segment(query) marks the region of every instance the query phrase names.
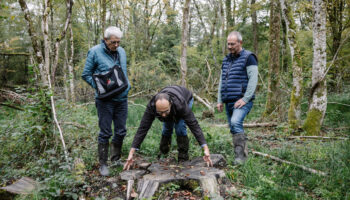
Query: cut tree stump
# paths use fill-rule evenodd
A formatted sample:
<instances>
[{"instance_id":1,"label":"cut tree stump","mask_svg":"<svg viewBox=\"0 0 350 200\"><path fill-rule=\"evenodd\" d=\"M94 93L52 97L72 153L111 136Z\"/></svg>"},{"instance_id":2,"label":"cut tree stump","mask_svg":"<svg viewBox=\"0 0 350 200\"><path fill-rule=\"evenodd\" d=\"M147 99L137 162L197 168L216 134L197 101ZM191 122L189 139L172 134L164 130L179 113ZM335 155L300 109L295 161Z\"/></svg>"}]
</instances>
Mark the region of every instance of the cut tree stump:
<instances>
[{"instance_id":1,"label":"cut tree stump","mask_svg":"<svg viewBox=\"0 0 350 200\"><path fill-rule=\"evenodd\" d=\"M30 178L26 177L22 177L21 179L10 185L5 187L2 187L0 188L14 194L29 194L40 185L37 182Z\"/></svg>"},{"instance_id":2,"label":"cut tree stump","mask_svg":"<svg viewBox=\"0 0 350 200\"><path fill-rule=\"evenodd\" d=\"M139 169L124 171L120 174L122 180L126 180L128 182L127 191L127 198L128 200L133 189L133 182L137 180L137 191L139 199L152 198L162 184L173 182L183 185L187 185L194 181L198 183L202 190L202 195L210 197L212 199L223 199L220 195L220 184L225 177L225 172L215 167L226 167L226 162L223 156L219 154L212 154L211 157L213 163L213 167L206 167L206 163L204 162L202 157L198 157L180 164L174 164L160 160L151 164L147 169L147 175L145 170L139 170Z\"/></svg>"}]
</instances>

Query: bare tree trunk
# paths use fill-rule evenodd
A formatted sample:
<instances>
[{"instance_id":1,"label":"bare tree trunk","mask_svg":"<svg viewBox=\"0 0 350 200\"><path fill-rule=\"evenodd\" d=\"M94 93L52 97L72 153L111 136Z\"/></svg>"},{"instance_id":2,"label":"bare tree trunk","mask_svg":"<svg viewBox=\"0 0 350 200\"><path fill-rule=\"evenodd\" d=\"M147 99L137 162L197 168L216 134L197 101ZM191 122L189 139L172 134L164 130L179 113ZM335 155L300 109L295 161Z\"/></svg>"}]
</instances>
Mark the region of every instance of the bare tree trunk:
<instances>
[{"instance_id":1,"label":"bare tree trunk","mask_svg":"<svg viewBox=\"0 0 350 200\"><path fill-rule=\"evenodd\" d=\"M272 0L270 3L270 10L271 8L270 17L270 28L269 32L270 36L269 41L270 46L269 47L269 77L268 84L267 99L265 109L263 116L266 117L272 118L278 114L279 114L280 100L279 80L280 62L280 57L279 59L280 51L280 9L278 0Z\"/></svg>"},{"instance_id":2,"label":"bare tree trunk","mask_svg":"<svg viewBox=\"0 0 350 200\"><path fill-rule=\"evenodd\" d=\"M312 79L312 86L310 98L309 108L306 120L303 127L308 135L318 135L323 122L327 106L327 92L326 81L323 77L325 73L326 69L326 11L325 2L322 0L313 0L313 31L313 56Z\"/></svg>"},{"instance_id":3,"label":"bare tree trunk","mask_svg":"<svg viewBox=\"0 0 350 200\"><path fill-rule=\"evenodd\" d=\"M71 22L72 9L73 5L73 0L66 0L66 18L65 23L63 29L60 34L56 37L55 41L54 52L54 61L51 70L52 84L54 87L55 77L55 73L57 68L59 57L59 50L61 41L65 38L66 33L68 29L68 27ZM45 30L44 32L44 44L45 42ZM48 1L52 1L50 0L45 0ZM49 9L51 9L50 7Z\"/></svg>"},{"instance_id":4,"label":"bare tree trunk","mask_svg":"<svg viewBox=\"0 0 350 200\"><path fill-rule=\"evenodd\" d=\"M101 33L102 37L101 38L105 37L104 36L104 31L106 28L106 0L102 0L101 7L102 5L101 16L101 24L102 28Z\"/></svg>"},{"instance_id":5,"label":"bare tree trunk","mask_svg":"<svg viewBox=\"0 0 350 200\"><path fill-rule=\"evenodd\" d=\"M50 4L50 0L45 0L44 3L44 7L42 19L42 28L44 44L44 50L45 48L44 55L44 77L42 78L46 78L43 81L44 85L47 85L48 87L48 80L47 78L50 73L50 57L51 47L50 45L49 34L48 19L51 9L49 6Z\"/></svg>"},{"instance_id":6,"label":"bare tree trunk","mask_svg":"<svg viewBox=\"0 0 350 200\"><path fill-rule=\"evenodd\" d=\"M225 55L226 55L226 49L227 51L226 44L226 39L225 22L225 16L223 3L222 1L224 0L219 0L220 2L220 9L221 25L221 40L222 54Z\"/></svg>"},{"instance_id":7,"label":"bare tree trunk","mask_svg":"<svg viewBox=\"0 0 350 200\"><path fill-rule=\"evenodd\" d=\"M189 8L190 0L186 0L184 5L183 12L182 34L181 51L181 56L180 60L181 68L181 84L182 86L186 86L187 85L186 81L187 69L187 45L188 37L189 19Z\"/></svg>"},{"instance_id":8,"label":"bare tree trunk","mask_svg":"<svg viewBox=\"0 0 350 200\"><path fill-rule=\"evenodd\" d=\"M227 36L228 36L229 32L233 31L234 24L234 20L232 14L232 9L231 0L225 0L226 10L226 24L227 22L226 29L226 35L225 40Z\"/></svg>"},{"instance_id":9,"label":"bare tree trunk","mask_svg":"<svg viewBox=\"0 0 350 200\"><path fill-rule=\"evenodd\" d=\"M74 68L73 64L74 52L74 42L72 26L70 23L69 27L70 33L70 51L71 49L70 57L67 64L68 64L69 77L70 91L71 98L71 102L75 103L76 100L75 95L74 77Z\"/></svg>"},{"instance_id":10,"label":"bare tree trunk","mask_svg":"<svg viewBox=\"0 0 350 200\"><path fill-rule=\"evenodd\" d=\"M19 3L21 7L22 12L24 13L24 17L27 23L28 28L28 32L31 39L33 49L34 49L35 60L38 65L39 70L42 82L46 79L44 75L44 62L43 53L42 53L40 44L39 39L35 30L35 29L29 10L25 1L26 0L18 0Z\"/></svg>"},{"instance_id":11,"label":"bare tree trunk","mask_svg":"<svg viewBox=\"0 0 350 200\"><path fill-rule=\"evenodd\" d=\"M251 9L252 25L253 38L253 42L254 52L257 57L258 57L258 29L257 16L256 9L257 9L255 4L255 0L251 0Z\"/></svg>"},{"instance_id":12,"label":"bare tree trunk","mask_svg":"<svg viewBox=\"0 0 350 200\"><path fill-rule=\"evenodd\" d=\"M290 102L290 106L288 112L288 121L289 127L294 130L298 129L301 122L301 103L303 91L303 75L302 77L303 70L301 56L299 47L297 43L296 33L297 31L297 26L293 18L293 12L291 8L288 3L288 0L280 0L282 11L283 17L286 25L287 33L287 37L290 49L292 62L293 74L293 85Z\"/></svg>"},{"instance_id":13,"label":"bare tree trunk","mask_svg":"<svg viewBox=\"0 0 350 200\"><path fill-rule=\"evenodd\" d=\"M64 56L65 60L64 58L63 74L64 90L65 94L65 98L68 103L69 99L69 95L68 80L67 76L68 72L68 42L66 39L64 49Z\"/></svg>"}]
</instances>

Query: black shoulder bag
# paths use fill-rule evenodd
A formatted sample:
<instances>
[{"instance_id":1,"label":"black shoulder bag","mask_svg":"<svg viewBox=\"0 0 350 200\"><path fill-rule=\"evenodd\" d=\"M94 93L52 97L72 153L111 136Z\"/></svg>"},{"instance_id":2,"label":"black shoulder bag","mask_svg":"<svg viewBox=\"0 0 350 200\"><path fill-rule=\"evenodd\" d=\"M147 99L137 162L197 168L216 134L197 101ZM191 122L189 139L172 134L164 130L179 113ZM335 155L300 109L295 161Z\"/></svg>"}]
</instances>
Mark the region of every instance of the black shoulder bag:
<instances>
[{"instance_id":1,"label":"black shoulder bag","mask_svg":"<svg viewBox=\"0 0 350 200\"><path fill-rule=\"evenodd\" d=\"M97 99L103 100L107 100L114 97L115 96L122 93L128 87L128 83L126 78L122 70L121 66L117 65L116 65L108 71L104 73L98 74L93 74L93 79L96 85L98 94Z\"/></svg>"}]
</instances>

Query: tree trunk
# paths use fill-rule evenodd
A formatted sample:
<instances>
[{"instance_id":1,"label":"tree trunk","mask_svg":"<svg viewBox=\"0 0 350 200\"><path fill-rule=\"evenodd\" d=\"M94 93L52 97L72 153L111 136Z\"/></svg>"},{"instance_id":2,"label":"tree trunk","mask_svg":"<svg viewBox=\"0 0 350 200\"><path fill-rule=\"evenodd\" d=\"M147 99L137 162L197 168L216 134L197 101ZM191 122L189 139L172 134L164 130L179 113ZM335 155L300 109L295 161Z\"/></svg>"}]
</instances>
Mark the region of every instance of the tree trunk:
<instances>
[{"instance_id":1,"label":"tree trunk","mask_svg":"<svg viewBox=\"0 0 350 200\"><path fill-rule=\"evenodd\" d=\"M231 0L225 0L226 10L226 23L227 21L226 30L226 37L228 36L229 32L233 31L234 24L234 20L232 16L232 11Z\"/></svg>"},{"instance_id":2,"label":"tree trunk","mask_svg":"<svg viewBox=\"0 0 350 200\"><path fill-rule=\"evenodd\" d=\"M51 75L52 79L51 79L53 87L55 84L55 75L58 63L59 57L59 50L61 41L65 38L68 27L71 22L72 8L73 4L73 0L66 0L66 18L64 26L62 30L59 34L55 39L55 43L53 55L54 55L54 61L51 70ZM45 31L43 31L44 33L44 44L45 42ZM50 10L53 8L47 8ZM47 0L50 1L52 0ZM49 70L48 73L50 70L49 68Z\"/></svg>"},{"instance_id":3,"label":"tree trunk","mask_svg":"<svg viewBox=\"0 0 350 200\"><path fill-rule=\"evenodd\" d=\"M51 9L49 6L50 4L50 0L45 0L44 3L44 9L42 17L42 27L44 46L44 50L45 48L44 55L44 77L42 77L43 83L46 86L48 86L48 78L47 78L50 73L50 57L51 47L50 45L49 34L48 19Z\"/></svg>"},{"instance_id":4,"label":"tree trunk","mask_svg":"<svg viewBox=\"0 0 350 200\"><path fill-rule=\"evenodd\" d=\"M272 118L276 117L279 113L280 105L280 96L279 83L280 61L280 9L278 0L272 0L270 3L270 25L269 36L270 34L269 42L270 46L269 47L269 66L267 99L265 109L263 116L268 118Z\"/></svg>"},{"instance_id":5,"label":"tree trunk","mask_svg":"<svg viewBox=\"0 0 350 200\"><path fill-rule=\"evenodd\" d=\"M291 96L290 101L290 106L288 112L288 123L290 128L294 130L298 129L301 122L301 103L303 91L303 78L302 74L303 72L302 61L299 47L297 43L296 33L297 31L297 26L293 18L293 11L290 6L288 0L280 0L281 4L283 17L286 25L287 33L287 39L289 44L291 55L292 62L293 78L293 84Z\"/></svg>"},{"instance_id":6,"label":"tree trunk","mask_svg":"<svg viewBox=\"0 0 350 200\"><path fill-rule=\"evenodd\" d=\"M68 63L69 78L70 92L71 98L71 102L74 103L75 103L76 100L75 95L74 77L74 67L73 63L74 53L74 42L72 26L70 23L69 27L70 33L70 49L71 51L69 59L67 65Z\"/></svg>"},{"instance_id":7,"label":"tree trunk","mask_svg":"<svg viewBox=\"0 0 350 200\"><path fill-rule=\"evenodd\" d=\"M220 2L220 9L221 25L221 43L222 53L225 57L226 53L226 49L227 51L226 44L226 39L227 35L226 37L225 24L225 16L223 3L222 1L224 0L219 0Z\"/></svg>"},{"instance_id":8,"label":"tree trunk","mask_svg":"<svg viewBox=\"0 0 350 200\"><path fill-rule=\"evenodd\" d=\"M102 0L102 4L101 7L102 5L101 16L101 23L102 27L101 32L102 37L100 38L104 38L104 31L106 28L106 0Z\"/></svg>"},{"instance_id":9,"label":"tree trunk","mask_svg":"<svg viewBox=\"0 0 350 200\"><path fill-rule=\"evenodd\" d=\"M28 32L31 39L33 50L34 48L34 57L39 69L40 75L42 82L45 80L44 77L44 61L43 54L41 50L42 49L40 45L39 37L37 35L29 10L25 1L26 0L20 0L17 2L19 2L22 12L24 13L24 17L27 23L28 28Z\"/></svg>"},{"instance_id":10,"label":"tree trunk","mask_svg":"<svg viewBox=\"0 0 350 200\"><path fill-rule=\"evenodd\" d=\"M251 0L251 10L252 24L253 40L253 46L255 55L258 57L258 29L257 16L256 9L257 9L255 4L255 0Z\"/></svg>"},{"instance_id":11,"label":"tree trunk","mask_svg":"<svg viewBox=\"0 0 350 200\"><path fill-rule=\"evenodd\" d=\"M182 34L181 49L181 56L180 60L181 70L181 84L182 86L186 86L187 85L186 81L187 69L187 45L188 37L189 19L189 8L190 0L186 0L184 5L183 12Z\"/></svg>"},{"instance_id":12,"label":"tree trunk","mask_svg":"<svg viewBox=\"0 0 350 200\"><path fill-rule=\"evenodd\" d=\"M307 117L305 122L303 128L306 131L307 135L319 135L327 107L327 92L326 81L323 77L325 73L326 69L326 11L325 2L322 0L313 0L313 21L312 25L313 31L313 55L312 78L312 87L311 91L309 109L307 113Z\"/></svg>"},{"instance_id":13,"label":"tree trunk","mask_svg":"<svg viewBox=\"0 0 350 200\"><path fill-rule=\"evenodd\" d=\"M64 58L63 74L63 78L64 88L65 98L68 103L69 101L69 95L68 80L67 76L68 72L68 40L65 41L64 52L64 56L65 60Z\"/></svg>"}]
</instances>

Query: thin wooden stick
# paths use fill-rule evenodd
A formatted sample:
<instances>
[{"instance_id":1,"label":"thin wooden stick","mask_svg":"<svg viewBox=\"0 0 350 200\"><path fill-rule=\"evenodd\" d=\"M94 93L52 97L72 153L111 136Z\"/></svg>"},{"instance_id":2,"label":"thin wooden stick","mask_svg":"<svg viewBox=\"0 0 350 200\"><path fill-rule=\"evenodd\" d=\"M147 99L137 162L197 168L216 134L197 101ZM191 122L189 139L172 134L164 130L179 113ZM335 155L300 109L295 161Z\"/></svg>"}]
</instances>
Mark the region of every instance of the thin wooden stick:
<instances>
[{"instance_id":1,"label":"thin wooden stick","mask_svg":"<svg viewBox=\"0 0 350 200\"><path fill-rule=\"evenodd\" d=\"M347 140L350 138L340 137L332 137L316 136L291 136L287 138L294 139L304 139L302 138L307 139L322 139L337 140Z\"/></svg>"},{"instance_id":2,"label":"thin wooden stick","mask_svg":"<svg viewBox=\"0 0 350 200\"><path fill-rule=\"evenodd\" d=\"M257 123L243 124L243 126L248 128L261 127L271 127L276 126L279 124L275 122L269 122L267 123ZM220 127L228 127L228 124L214 124L211 126Z\"/></svg>"},{"instance_id":3,"label":"thin wooden stick","mask_svg":"<svg viewBox=\"0 0 350 200\"><path fill-rule=\"evenodd\" d=\"M251 152L255 155L257 155L272 159L272 160L284 163L298 167L313 174L324 176L326 176L328 175L324 172L310 168L309 168L305 166L294 163L289 161L283 160L277 157L267 154L261 152L253 151Z\"/></svg>"},{"instance_id":4,"label":"thin wooden stick","mask_svg":"<svg viewBox=\"0 0 350 200\"><path fill-rule=\"evenodd\" d=\"M86 129L87 127L78 123L74 122L71 122L61 121L58 123L68 125L72 125L78 128L81 128Z\"/></svg>"},{"instance_id":5,"label":"thin wooden stick","mask_svg":"<svg viewBox=\"0 0 350 200\"><path fill-rule=\"evenodd\" d=\"M51 103L53 115L55 123L59 131L61 140L62 142L65 155L66 160L68 163L68 153L65 145L65 141L64 140L62 131L56 116L57 116L56 114L54 102L53 93L50 98L51 98ZM49 88L52 92L52 89L50 75L48 75Z\"/></svg>"},{"instance_id":6,"label":"thin wooden stick","mask_svg":"<svg viewBox=\"0 0 350 200\"><path fill-rule=\"evenodd\" d=\"M199 96L197 94L193 93L193 96L201 103L207 107L210 111L210 112L214 112L214 108Z\"/></svg>"}]
</instances>

